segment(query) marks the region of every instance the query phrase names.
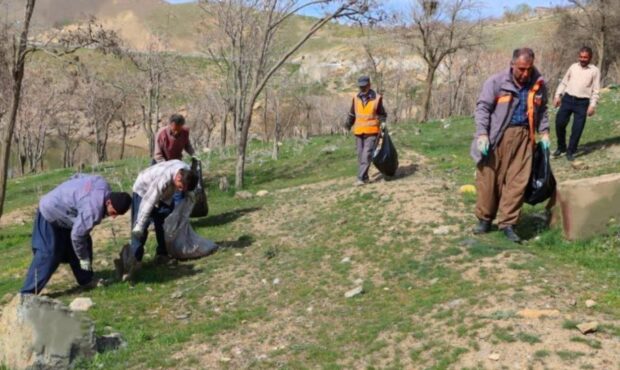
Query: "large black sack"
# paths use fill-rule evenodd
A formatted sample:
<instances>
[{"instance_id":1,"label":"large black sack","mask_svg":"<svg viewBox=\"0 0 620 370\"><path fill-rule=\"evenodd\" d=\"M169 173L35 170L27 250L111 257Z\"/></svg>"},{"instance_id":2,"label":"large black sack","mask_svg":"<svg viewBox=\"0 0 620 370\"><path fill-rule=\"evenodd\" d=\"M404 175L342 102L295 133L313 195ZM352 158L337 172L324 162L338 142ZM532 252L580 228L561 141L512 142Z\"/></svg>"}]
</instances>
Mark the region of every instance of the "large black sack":
<instances>
[{"instance_id":1,"label":"large black sack","mask_svg":"<svg viewBox=\"0 0 620 370\"><path fill-rule=\"evenodd\" d=\"M373 163L381 173L387 176L394 176L399 165L398 158L398 154L395 147L392 142L387 129L384 128L379 136L377 145L372 158Z\"/></svg>"},{"instance_id":2,"label":"large black sack","mask_svg":"<svg viewBox=\"0 0 620 370\"><path fill-rule=\"evenodd\" d=\"M204 187L202 171L202 165L200 160L192 158L191 170L198 176L198 182L195 191L195 203L191 212L190 217L194 218L199 217L206 217L209 211L206 193Z\"/></svg>"},{"instance_id":3,"label":"large black sack","mask_svg":"<svg viewBox=\"0 0 620 370\"><path fill-rule=\"evenodd\" d=\"M550 165L550 152L548 148L547 149L543 148L542 143L538 143L534 151L531 175L525 192L525 202L532 205L540 203L550 198L553 194L556 188L556 181Z\"/></svg>"}]
</instances>

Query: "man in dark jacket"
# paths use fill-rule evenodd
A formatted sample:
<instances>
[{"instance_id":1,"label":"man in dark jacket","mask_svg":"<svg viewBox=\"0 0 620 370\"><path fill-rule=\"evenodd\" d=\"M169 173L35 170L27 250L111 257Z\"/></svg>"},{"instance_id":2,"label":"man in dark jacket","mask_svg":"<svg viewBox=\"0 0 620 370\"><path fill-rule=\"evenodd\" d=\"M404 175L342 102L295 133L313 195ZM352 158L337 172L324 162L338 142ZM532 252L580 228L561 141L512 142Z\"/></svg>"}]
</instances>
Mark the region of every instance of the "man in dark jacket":
<instances>
[{"instance_id":1,"label":"man in dark jacket","mask_svg":"<svg viewBox=\"0 0 620 370\"><path fill-rule=\"evenodd\" d=\"M547 87L540 73L534 66L534 52L528 48L521 48L514 51L510 68L490 77L484 84L477 103L475 114L476 132L471 148L471 155L477 165L476 180L477 192L476 215L479 221L473 232L479 234L488 232L494 219L499 212L498 225L508 239L514 242L520 242L520 238L515 232L513 227L517 224L523 202L525 190L531 173L533 149L535 141L535 130L542 135L541 141L545 147L549 147L547 103Z\"/></svg>"}]
</instances>

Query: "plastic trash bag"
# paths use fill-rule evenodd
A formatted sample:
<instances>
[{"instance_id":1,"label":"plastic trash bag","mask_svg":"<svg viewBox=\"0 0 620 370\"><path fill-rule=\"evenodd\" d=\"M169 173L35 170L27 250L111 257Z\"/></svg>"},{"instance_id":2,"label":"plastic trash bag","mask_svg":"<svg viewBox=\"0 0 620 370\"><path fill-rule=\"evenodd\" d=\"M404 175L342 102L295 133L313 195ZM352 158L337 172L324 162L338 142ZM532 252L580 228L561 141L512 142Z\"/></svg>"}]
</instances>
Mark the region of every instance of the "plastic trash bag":
<instances>
[{"instance_id":1,"label":"plastic trash bag","mask_svg":"<svg viewBox=\"0 0 620 370\"><path fill-rule=\"evenodd\" d=\"M532 171L525 193L525 202L532 205L540 203L550 198L553 194L556 188L556 182L550 164L550 153L549 149L544 149L541 143L538 143L534 151L532 167Z\"/></svg>"},{"instance_id":2,"label":"plastic trash bag","mask_svg":"<svg viewBox=\"0 0 620 370\"><path fill-rule=\"evenodd\" d=\"M189 216L193 209L196 196L192 192L188 192L181 202L176 204L172 213L165 219L164 224L165 241L168 254L172 257L178 259L190 259L203 257L214 252L218 247L213 241L203 238L194 232L189 222Z\"/></svg>"},{"instance_id":3,"label":"plastic trash bag","mask_svg":"<svg viewBox=\"0 0 620 370\"><path fill-rule=\"evenodd\" d=\"M397 152L386 128L384 128L378 140L377 146L372 157L372 161L376 168L383 174L387 176L394 176L399 165Z\"/></svg>"},{"instance_id":4,"label":"plastic trash bag","mask_svg":"<svg viewBox=\"0 0 620 370\"><path fill-rule=\"evenodd\" d=\"M194 207L191 212L190 217L194 218L201 217L206 217L208 214L208 203L203 181L202 170L202 165L200 160L193 158L191 166L191 170L197 174L198 178L198 183L195 190L196 198L195 202Z\"/></svg>"}]
</instances>

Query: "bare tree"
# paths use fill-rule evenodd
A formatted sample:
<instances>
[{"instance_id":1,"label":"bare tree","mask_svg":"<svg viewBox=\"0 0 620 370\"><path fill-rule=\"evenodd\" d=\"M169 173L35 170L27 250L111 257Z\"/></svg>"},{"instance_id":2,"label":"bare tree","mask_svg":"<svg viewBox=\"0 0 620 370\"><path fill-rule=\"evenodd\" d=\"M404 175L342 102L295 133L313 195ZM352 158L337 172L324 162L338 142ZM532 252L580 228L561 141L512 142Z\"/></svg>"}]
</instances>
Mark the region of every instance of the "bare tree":
<instances>
[{"instance_id":1,"label":"bare tree","mask_svg":"<svg viewBox=\"0 0 620 370\"><path fill-rule=\"evenodd\" d=\"M26 60L29 54L38 49L46 51L52 50L54 55L63 55L72 52L85 45L94 45L108 48L116 45L116 35L100 28L92 27L92 22L86 27L80 27L66 34L56 37L42 47L38 47L29 43L30 24L36 1L32 0L25 0L24 20L19 23L19 30L6 22L0 19L0 87L0 132L0 141L2 149L0 151L0 217L2 216L5 197L12 141L21 99L22 82L26 71ZM50 46L52 42L55 46Z\"/></svg>"},{"instance_id":2,"label":"bare tree","mask_svg":"<svg viewBox=\"0 0 620 370\"><path fill-rule=\"evenodd\" d=\"M355 17L368 12L369 0L217 0L202 0L202 8L213 17L213 25L209 33L214 36L213 46L209 50L214 60L231 80L234 100L233 120L237 141L237 161L235 175L235 184L237 188L243 188L248 135L251 124L254 106L265 86L277 70L314 34L332 20L344 17ZM294 15L311 6L332 6L322 18L317 19L293 45L283 47L278 42L284 23Z\"/></svg>"},{"instance_id":3,"label":"bare tree","mask_svg":"<svg viewBox=\"0 0 620 370\"><path fill-rule=\"evenodd\" d=\"M561 24L557 32L557 38L562 39L562 44L573 51L586 44L591 45L598 59L597 65L601 73L601 80L605 82L610 66L620 59L620 25L620 3L616 0L569 0L569 3L573 4L577 11L569 9L564 10Z\"/></svg>"},{"instance_id":4,"label":"bare tree","mask_svg":"<svg viewBox=\"0 0 620 370\"><path fill-rule=\"evenodd\" d=\"M406 36L411 40L411 44L424 60L427 68L422 106L421 121L426 122L429 118L432 90L437 71L446 57L462 50L469 50L479 45L481 40L482 23L474 17L474 11L478 8L475 0L448 0L443 2L427 0L414 0L412 7L410 33Z\"/></svg>"}]
</instances>

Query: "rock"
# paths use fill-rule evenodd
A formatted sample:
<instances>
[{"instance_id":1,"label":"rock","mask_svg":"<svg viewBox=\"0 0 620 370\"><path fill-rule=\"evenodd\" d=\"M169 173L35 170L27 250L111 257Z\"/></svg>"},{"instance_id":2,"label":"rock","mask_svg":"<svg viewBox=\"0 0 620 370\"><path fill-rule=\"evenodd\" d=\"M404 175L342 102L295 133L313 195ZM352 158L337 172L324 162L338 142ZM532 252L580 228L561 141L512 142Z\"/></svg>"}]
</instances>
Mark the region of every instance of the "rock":
<instances>
[{"instance_id":1,"label":"rock","mask_svg":"<svg viewBox=\"0 0 620 370\"><path fill-rule=\"evenodd\" d=\"M235 198L240 199L251 199L253 196L253 194L247 191L237 191L235 194Z\"/></svg>"},{"instance_id":2,"label":"rock","mask_svg":"<svg viewBox=\"0 0 620 370\"><path fill-rule=\"evenodd\" d=\"M595 306L596 306L596 302L593 300L589 299L585 301L585 304L587 308L591 308Z\"/></svg>"},{"instance_id":3,"label":"rock","mask_svg":"<svg viewBox=\"0 0 620 370\"><path fill-rule=\"evenodd\" d=\"M236 254L235 252L235 257L241 257L244 255L242 253L238 252Z\"/></svg>"},{"instance_id":4,"label":"rock","mask_svg":"<svg viewBox=\"0 0 620 370\"><path fill-rule=\"evenodd\" d=\"M344 264L346 263L350 263L351 262L351 258L347 256L348 257L345 257L339 262Z\"/></svg>"},{"instance_id":5,"label":"rock","mask_svg":"<svg viewBox=\"0 0 620 370\"><path fill-rule=\"evenodd\" d=\"M363 293L364 291L362 286L359 286L346 292L345 295L346 298L350 298L354 297Z\"/></svg>"},{"instance_id":6,"label":"rock","mask_svg":"<svg viewBox=\"0 0 620 370\"><path fill-rule=\"evenodd\" d=\"M180 313L174 316L178 320L188 320L191 315L191 313L187 312L182 312L184 313Z\"/></svg>"},{"instance_id":7,"label":"rock","mask_svg":"<svg viewBox=\"0 0 620 370\"><path fill-rule=\"evenodd\" d=\"M336 223L337 226L341 226L347 223L348 221L345 219L340 219L342 220L338 220Z\"/></svg>"},{"instance_id":8,"label":"rock","mask_svg":"<svg viewBox=\"0 0 620 370\"><path fill-rule=\"evenodd\" d=\"M151 292L153 292L153 289L150 287L146 287L146 291L150 293Z\"/></svg>"},{"instance_id":9,"label":"rock","mask_svg":"<svg viewBox=\"0 0 620 370\"><path fill-rule=\"evenodd\" d=\"M538 319L542 317L560 317L560 311L553 309L545 309L541 310L533 309L524 309L517 312L517 316L524 318L533 319Z\"/></svg>"},{"instance_id":10,"label":"rock","mask_svg":"<svg viewBox=\"0 0 620 370\"><path fill-rule=\"evenodd\" d=\"M429 283L431 285L435 285L439 280L438 278L434 278L430 280Z\"/></svg>"},{"instance_id":11,"label":"rock","mask_svg":"<svg viewBox=\"0 0 620 370\"><path fill-rule=\"evenodd\" d=\"M77 298L76 298L70 303L69 308L74 311L78 311L85 312L89 310L94 304L91 298L83 297L79 297Z\"/></svg>"},{"instance_id":12,"label":"rock","mask_svg":"<svg viewBox=\"0 0 620 370\"><path fill-rule=\"evenodd\" d=\"M231 362L229 361L233 360L229 357L224 356L220 357L219 361L225 363Z\"/></svg>"},{"instance_id":13,"label":"rock","mask_svg":"<svg viewBox=\"0 0 620 370\"><path fill-rule=\"evenodd\" d=\"M275 278L273 281L273 285L277 285L280 284L280 280L279 278Z\"/></svg>"},{"instance_id":14,"label":"rock","mask_svg":"<svg viewBox=\"0 0 620 370\"><path fill-rule=\"evenodd\" d=\"M259 361L262 361L268 359L268 356L265 354L260 354L262 355L259 355L255 358Z\"/></svg>"},{"instance_id":15,"label":"rock","mask_svg":"<svg viewBox=\"0 0 620 370\"><path fill-rule=\"evenodd\" d=\"M433 232L434 235L445 235L449 234L452 230L452 227L444 225L434 229Z\"/></svg>"},{"instance_id":16,"label":"rock","mask_svg":"<svg viewBox=\"0 0 620 370\"><path fill-rule=\"evenodd\" d=\"M115 332L113 333L107 334L96 338L96 344L97 352L101 353L115 350L126 347L127 345L126 341L124 341L120 333Z\"/></svg>"},{"instance_id":17,"label":"rock","mask_svg":"<svg viewBox=\"0 0 620 370\"><path fill-rule=\"evenodd\" d=\"M577 302L575 299L570 299L568 302L569 305L572 306L576 306Z\"/></svg>"},{"instance_id":18,"label":"rock","mask_svg":"<svg viewBox=\"0 0 620 370\"><path fill-rule=\"evenodd\" d=\"M270 194L269 193L267 190L261 190L256 193L256 196L260 197L264 197Z\"/></svg>"},{"instance_id":19,"label":"rock","mask_svg":"<svg viewBox=\"0 0 620 370\"><path fill-rule=\"evenodd\" d=\"M598 328L598 322L589 322L587 323L577 324L577 328L583 335L590 333L596 332Z\"/></svg>"},{"instance_id":20,"label":"rock","mask_svg":"<svg viewBox=\"0 0 620 370\"><path fill-rule=\"evenodd\" d=\"M552 225L562 225L565 237L570 240L582 240L603 233L607 231L607 223L610 218L620 218L620 174L615 173L596 177L565 181L559 184L557 189L558 199L558 206L554 207L552 221Z\"/></svg>"},{"instance_id":21,"label":"rock","mask_svg":"<svg viewBox=\"0 0 620 370\"><path fill-rule=\"evenodd\" d=\"M589 166L587 166L585 162L577 160L578 161L575 161L571 162L571 167L577 170L584 170L589 168Z\"/></svg>"},{"instance_id":22,"label":"rock","mask_svg":"<svg viewBox=\"0 0 620 370\"><path fill-rule=\"evenodd\" d=\"M456 299L447 303L446 306L451 309L452 309L456 308L466 302L465 301L464 299Z\"/></svg>"},{"instance_id":23,"label":"rock","mask_svg":"<svg viewBox=\"0 0 620 370\"><path fill-rule=\"evenodd\" d=\"M60 301L41 296L17 294L3 310L0 316L0 363L11 369L65 369L69 368L78 357L90 357L95 354L95 339L93 322L86 317L71 310Z\"/></svg>"},{"instance_id":24,"label":"rock","mask_svg":"<svg viewBox=\"0 0 620 370\"><path fill-rule=\"evenodd\" d=\"M226 177L221 177L219 180L219 187L220 191L225 192L227 192L229 189L229 183Z\"/></svg>"},{"instance_id":25,"label":"rock","mask_svg":"<svg viewBox=\"0 0 620 370\"><path fill-rule=\"evenodd\" d=\"M321 151L321 153L328 154L335 153L333 152L337 151L338 147L333 145L329 145L331 146L324 147Z\"/></svg>"},{"instance_id":26,"label":"rock","mask_svg":"<svg viewBox=\"0 0 620 370\"><path fill-rule=\"evenodd\" d=\"M496 361L498 361L500 359L500 355L497 353L491 353L488 358L491 360Z\"/></svg>"},{"instance_id":27,"label":"rock","mask_svg":"<svg viewBox=\"0 0 620 370\"><path fill-rule=\"evenodd\" d=\"M357 285L362 285L364 281L363 279L359 278L355 280L354 279L354 284Z\"/></svg>"},{"instance_id":28,"label":"rock","mask_svg":"<svg viewBox=\"0 0 620 370\"><path fill-rule=\"evenodd\" d=\"M180 299L183 295L182 291L175 291L171 296L172 299Z\"/></svg>"},{"instance_id":29,"label":"rock","mask_svg":"<svg viewBox=\"0 0 620 370\"><path fill-rule=\"evenodd\" d=\"M471 194L475 195L476 193L476 188L474 185L468 184L466 185L462 185L459 189L459 194Z\"/></svg>"}]
</instances>

